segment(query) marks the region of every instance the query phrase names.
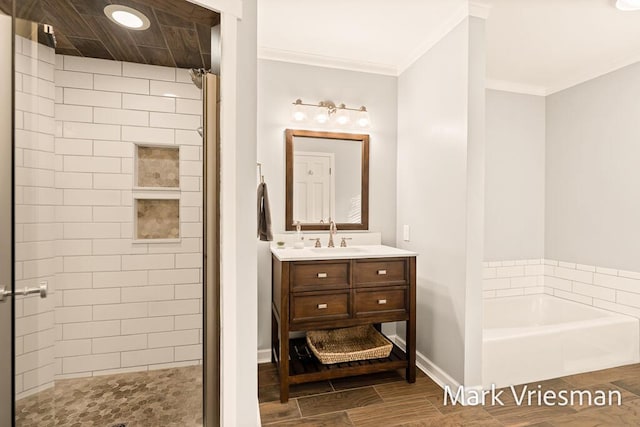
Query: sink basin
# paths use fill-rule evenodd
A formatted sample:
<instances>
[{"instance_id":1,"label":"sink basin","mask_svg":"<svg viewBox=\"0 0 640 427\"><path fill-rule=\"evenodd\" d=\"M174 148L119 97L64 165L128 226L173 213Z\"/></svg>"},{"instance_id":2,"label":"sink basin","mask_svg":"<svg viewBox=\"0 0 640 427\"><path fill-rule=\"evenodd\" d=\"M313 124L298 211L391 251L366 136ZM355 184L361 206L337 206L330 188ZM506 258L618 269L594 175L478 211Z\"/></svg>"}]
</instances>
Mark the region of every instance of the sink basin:
<instances>
[{"instance_id":1,"label":"sink basin","mask_svg":"<svg viewBox=\"0 0 640 427\"><path fill-rule=\"evenodd\" d=\"M331 248L327 247L319 248L312 247L314 248L309 248L310 251L321 254L333 254L360 253L367 252L366 248L358 247L337 247Z\"/></svg>"}]
</instances>

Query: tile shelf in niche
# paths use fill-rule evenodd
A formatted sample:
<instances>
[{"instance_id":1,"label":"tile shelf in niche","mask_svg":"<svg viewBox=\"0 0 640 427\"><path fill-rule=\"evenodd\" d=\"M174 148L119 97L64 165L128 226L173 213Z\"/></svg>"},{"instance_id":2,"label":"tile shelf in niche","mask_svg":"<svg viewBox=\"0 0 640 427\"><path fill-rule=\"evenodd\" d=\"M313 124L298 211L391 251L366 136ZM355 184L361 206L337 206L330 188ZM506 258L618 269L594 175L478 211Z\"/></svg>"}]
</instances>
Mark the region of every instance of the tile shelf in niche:
<instances>
[{"instance_id":1,"label":"tile shelf in niche","mask_svg":"<svg viewBox=\"0 0 640 427\"><path fill-rule=\"evenodd\" d=\"M179 146L167 145L158 145L136 144L135 157L135 185L134 190L144 189L145 190L151 189L169 191L177 191L180 187L180 172L179 168L180 160L180 150Z\"/></svg>"},{"instance_id":2,"label":"tile shelf in niche","mask_svg":"<svg viewBox=\"0 0 640 427\"><path fill-rule=\"evenodd\" d=\"M180 202L179 198L173 197L151 198L144 198L136 197L134 200L134 234L133 239L134 243L177 243L181 241L180 224Z\"/></svg>"}]
</instances>

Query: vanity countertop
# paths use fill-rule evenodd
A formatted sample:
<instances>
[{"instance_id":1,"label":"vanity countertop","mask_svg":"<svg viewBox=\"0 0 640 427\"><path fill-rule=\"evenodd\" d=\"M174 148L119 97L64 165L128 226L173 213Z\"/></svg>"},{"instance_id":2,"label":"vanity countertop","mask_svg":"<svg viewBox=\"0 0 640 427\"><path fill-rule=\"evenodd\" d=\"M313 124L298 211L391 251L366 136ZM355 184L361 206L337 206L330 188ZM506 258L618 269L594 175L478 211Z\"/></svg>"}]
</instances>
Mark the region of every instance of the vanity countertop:
<instances>
[{"instance_id":1,"label":"vanity countertop","mask_svg":"<svg viewBox=\"0 0 640 427\"><path fill-rule=\"evenodd\" d=\"M283 262L292 261L303 261L324 260L343 259L366 258L381 258L404 257L417 256L417 253L393 247L382 245L368 245L350 246L345 248L339 247L332 248L324 247L320 248L308 247L297 249L291 247L279 248L272 244L271 251L278 260Z\"/></svg>"}]
</instances>

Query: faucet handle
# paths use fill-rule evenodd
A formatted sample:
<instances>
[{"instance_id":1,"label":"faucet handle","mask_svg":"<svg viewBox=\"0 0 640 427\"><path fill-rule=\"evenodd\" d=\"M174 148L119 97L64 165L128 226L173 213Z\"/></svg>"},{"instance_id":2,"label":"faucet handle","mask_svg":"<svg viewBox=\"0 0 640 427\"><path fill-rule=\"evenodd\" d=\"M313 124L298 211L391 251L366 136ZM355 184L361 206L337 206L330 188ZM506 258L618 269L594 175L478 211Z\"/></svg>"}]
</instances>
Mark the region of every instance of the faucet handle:
<instances>
[{"instance_id":1,"label":"faucet handle","mask_svg":"<svg viewBox=\"0 0 640 427\"><path fill-rule=\"evenodd\" d=\"M352 238L342 237L341 240L340 247L347 247L346 239L347 240L352 240Z\"/></svg>"},{"instance_id":2,"label":"faucet handle","mask_svg":"<svg viewBox=\"0 0 640 427\"><path fill-rule=\"evenodd\" d=\"M314 238L316 239L311 239L309 240L314 240L316 241L314 245L315 248L321 248L320 238Z\"/></svg>"}]
</instances>

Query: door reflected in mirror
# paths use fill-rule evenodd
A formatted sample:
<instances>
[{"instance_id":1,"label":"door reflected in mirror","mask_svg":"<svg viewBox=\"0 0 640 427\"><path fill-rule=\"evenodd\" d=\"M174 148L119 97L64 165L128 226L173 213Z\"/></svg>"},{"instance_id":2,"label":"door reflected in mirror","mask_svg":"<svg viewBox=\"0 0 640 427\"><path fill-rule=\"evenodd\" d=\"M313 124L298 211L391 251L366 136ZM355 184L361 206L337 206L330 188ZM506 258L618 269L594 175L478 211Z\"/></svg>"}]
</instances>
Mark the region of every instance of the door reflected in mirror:
<instances>
[{"instance_id":1,"label":"door reflected in mirror","mask_svg":"<svg viewBox=\"0 0 640 427\"><path fill-rule=\"evenodd\" d=\"M317 230L328 229L328 225L332 220L337 224L339 229L354 230L368 230L368 168L369 136L362 134L337 133L296 130L288 129L286 133L286 196L286 230L294 230L296 222L300 222L304 230Z\"/></svg>"}]
</instances>

